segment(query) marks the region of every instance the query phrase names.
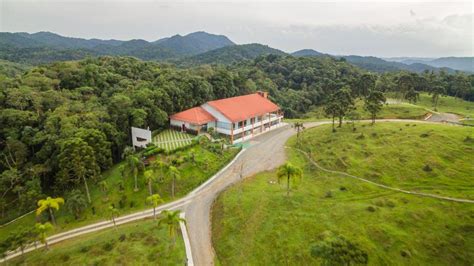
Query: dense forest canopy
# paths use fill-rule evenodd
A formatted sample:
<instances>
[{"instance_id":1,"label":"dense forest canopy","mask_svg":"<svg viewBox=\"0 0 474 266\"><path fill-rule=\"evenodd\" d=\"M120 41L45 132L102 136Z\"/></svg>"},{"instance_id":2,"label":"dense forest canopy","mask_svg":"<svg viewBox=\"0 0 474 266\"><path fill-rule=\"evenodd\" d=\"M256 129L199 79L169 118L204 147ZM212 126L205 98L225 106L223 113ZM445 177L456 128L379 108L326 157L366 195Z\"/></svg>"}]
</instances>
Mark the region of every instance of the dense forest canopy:
<instances>
[{"instance_id":1,"label":"dense forest canopy","mask_svg":"<svg viewBox=\"0 0 474 266\"><path fill-rule=\"evenodd\" d=\"M120 160L124 148L130 144L130 126L149 127L154 130L167 127L168 115L203 103L210 100L245 94L260 90L269 91L271 99L281 106L287 117L297 117L306 112L312 107L324 104L331 96L342 89L351 91L355 95L367 95L367 88L373 87L382 92L393 91L399 93L408 99L416 99L416 94L421 91L433 92L461 97L467 100L474 100L473 75L426 72L422 74L404 72L380 74L368 73L342 60L329 57L300 57L269 55L228 66L212 66L206 65L190 68L177 68L171 65L142 61L129 57L111 57L89 58L78 61L58 62L29 69L21 75L17 65L0 68L0 124L0 211L13 204L24 211L29 210L41 195L59 194L78 185L81 178L98 180L101 172Z\"/></svg>"}]
</instances>

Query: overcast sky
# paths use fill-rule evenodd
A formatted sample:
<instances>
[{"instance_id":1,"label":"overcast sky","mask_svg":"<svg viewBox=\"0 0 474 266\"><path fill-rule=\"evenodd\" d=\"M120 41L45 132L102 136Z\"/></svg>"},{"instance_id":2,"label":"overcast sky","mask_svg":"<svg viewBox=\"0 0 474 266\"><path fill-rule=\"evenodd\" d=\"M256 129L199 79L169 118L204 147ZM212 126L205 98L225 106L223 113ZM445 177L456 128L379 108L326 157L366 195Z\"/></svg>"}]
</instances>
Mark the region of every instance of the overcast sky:
<instances>
[{"instance_id":1,"label":"overcast sky","mask_svg":"<svg viewBox=\"0 0 474 266\"><path fill-rule=\"evenodd\" d=\"M224 2L180 1L111 1L73 0L69 1L33 0L0 0L0 31L17 32L51 31L62 35L75 37L128 40L133 39L155 40L163 37L179 34L183 35L195 31L203 31L225 35L238 44L258 42L289 52L307 48L333 54L347 54L370 55L386 57L401 56L433 57L446 56L473 56L473 6L471 2L418 2L408 1L396 2L326 1L322 2L266 1L255 2L229 1Z\"/></svg>"}]
</instances>

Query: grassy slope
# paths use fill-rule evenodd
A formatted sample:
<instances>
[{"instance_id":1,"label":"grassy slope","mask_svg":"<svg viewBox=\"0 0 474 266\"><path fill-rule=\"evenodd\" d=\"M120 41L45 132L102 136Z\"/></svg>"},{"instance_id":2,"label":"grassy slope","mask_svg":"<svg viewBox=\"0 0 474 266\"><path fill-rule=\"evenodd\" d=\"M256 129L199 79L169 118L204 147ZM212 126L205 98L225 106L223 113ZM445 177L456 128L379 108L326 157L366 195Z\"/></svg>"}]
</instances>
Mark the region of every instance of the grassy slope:
<instances>
[{"instance_id":1,"label":"grassy slope","mask_svg":"<svg viewBox=\"0 0 474 266\"><path fill-rule=\"evenodd\" d=\"M213 243L220 262L224 265L248 264L253 265L305 265L318 263L310 254L310 246L328 232L344 235L348 239L359 244L369 255L369 265L389 264L434 265L469 265L474 259L474 206L443 201L387 191L362 182L318 171L299 152L289 149L289 160L302 167L305 175L297 189L292 192L290 199L286 199L284 188L273 182L277 179L274 171L261 173L226 191L218 199L213 211ZM465 137L474 133L466 128L443 126L414 126L406 127L404 123L379 124L374 127L359 127L358 132L352 133L348 128L332 135L328 127L315 128L304 133L310 143L303 146L313 149L314 159L327 167L359 174L370 172L369 178L397 186L443 193L448 195L472 197L474 191L472 177L467 174L473 170L469 160L474 144L463 142ZM433 173L428 174L421 169L427 159L438 162ZM420 138L420 134L432 130L428 138ZM359 140L353 140L363 131L366 138ZM329 138L336 138L344 144L337 144ZM367 211L368 206L375 206L375 212ZM408 257L401 256L402 252L410 253ZM434 145L425 144L430 138ZM333 197L325 197L330 190ZM295 145L293 138L288 144ZM378 134L371 138L373 132Z\"/></svg>"},{"instance_id":2,"label":"grassy slope","mask_svg":"<svg viewBox=\"0 0 474 266\"><path fill-rule=\"evenodd\" d=\"M14 265L113 265L176 265L183 264L185 257L184 244L179 233L174 248L171 247L171 239L168 234L167 228L163 227L158 227L157 222L152 220L148 220L135 223L119 226L117 231L114 229L109 229L52 245L50 250L45 253L44 249L29 253L23 257L14 259L10 263ZM120 242L119 238L121 235L125 235L125 240Z\"/></svg>"},{"instance_id":3,"label":"grassy slope","mask_svg":"<svg viewBox=\"0 0 474 266\"><path fill-rule=\"evenodd\" d=\"M122 163L116 165L109 170L103 173L104 178L107 182L109 187L109 194L107 202L103 193L101 192L99 186L95 184L89 184L91 191L91 195L96 214L92 214L92 207L88 207L85 211L80 220L76 220L67 210L64 206L56 214L58 226L54 229L56 233L92 223L100 220L109 219L108 208L112 203L119 207L118 203L123 195L127 197L125 206L119 210L121 215L147 208L151 208L146 202L146 197L149 195L147 186L142 176L139 177L139 192L133 192L134 182L133 178L122 178L120 172L119 167ZM176 197L180 197L188 193L203 183L232 159L238 151L237 149L230 149L225 151L223 155L216 154L198 145L187 150L178 152L174 156L162 159L170 161L173 157L184 156L191 152L195 154L196 163L187 162L180 166L181 178L177 183L176 190ZM31 214L9 225L0 228L0 239L7 236L14 229L21 226L26 227L30 227L34 226L35 220L35 215ZM165 201L171 201L171 180L154 184L154 192L160 194ZM123 179L125 191L120 192L118 184Z\"/></svg>"},{"instance_id":4,"label":"grassy slope","mask_svg":"<svg viewBox=\"0 0 474 266\"><path fill-rule=\"evenodd\" d=\"M465 101L460 99L449 96L442 96L439 100L437 109L439 113L440 112L452 113L464 116L474 117L474 102ZM421 93L419 101L415 104L429 109L433 109L433 105L431 100L431 96L425 93Z\"/></svg>"}]
</instances>

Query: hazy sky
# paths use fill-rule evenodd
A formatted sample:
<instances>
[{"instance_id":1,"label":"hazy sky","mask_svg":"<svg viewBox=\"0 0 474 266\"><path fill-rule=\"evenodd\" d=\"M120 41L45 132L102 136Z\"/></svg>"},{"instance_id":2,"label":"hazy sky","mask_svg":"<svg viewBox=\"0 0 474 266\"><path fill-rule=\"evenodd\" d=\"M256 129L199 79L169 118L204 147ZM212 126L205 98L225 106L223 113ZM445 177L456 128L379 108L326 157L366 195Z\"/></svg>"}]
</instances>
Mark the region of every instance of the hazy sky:
<instances>
[{"instance_id":1,"label":"hazy sky","mask_svg":"<svg viewBox=\"0 0 474 266\"><path fill-rule=\"evenodd\" d=\"M449 56L473 56L473 5L470 1L464 2L422 2L406 1L396 2L329 1L307 2L283 1L276 2L270 1L249 2L237 1L204 2L200 1L102 1L82 0L61 1L41 0L0 0L0 31L19 32L51 31L63 35L75 37L128 40L133 39L153 40L176 34L182 35L196 31L203 31L225 35L238 44L258 42L289 52L305 48L309 48L332 54L350 54L384 56L415 56L426 57Z\"/></svg>"}]
</instances>

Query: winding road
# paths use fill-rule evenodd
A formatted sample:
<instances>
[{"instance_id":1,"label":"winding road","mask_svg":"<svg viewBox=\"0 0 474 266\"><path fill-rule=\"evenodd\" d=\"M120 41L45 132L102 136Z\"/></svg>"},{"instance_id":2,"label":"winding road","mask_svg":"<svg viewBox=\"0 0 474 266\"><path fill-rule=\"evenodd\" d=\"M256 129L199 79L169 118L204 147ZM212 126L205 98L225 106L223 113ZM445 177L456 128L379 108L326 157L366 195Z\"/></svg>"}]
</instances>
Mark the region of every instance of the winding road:
<instances>
[{"instance_id":1,"label":"winding road","mask_svg":"<svg viewBox=\"0 0 474 266\"><path fill-rule=\"evenodd\" d=\"M165 210L181 210L186 213L187 229L191 246L193 260L195 265L214 265L214 251L212 247L210 214L212 205L216 197L229 186L237 182L243 177L247 177L263 171L273 169L284 163L286 159L285 144L289 137L296 133L294 129L287 125L256 137L249 142L249 147L239 153L233 161L205 183L181 199L165 204L157 208L157 212ZM81 235L109 228L113 226L112 221L104 221L58 234L52 236L48 238L48 243L52 244ZM151 209L116 218L116 224L123 224L153 216L153 210ZM433 123L428 121L412 120L388 119L380 119L379 122L388 122ZM320 122L311 122L305 123L305 127L308 128L330 123L330 121L322 121ZM7 260L20 255L19 251L6 256ZM24 252L34 251L34 247L26 248Z\"/></svg>"}]
</instances>

